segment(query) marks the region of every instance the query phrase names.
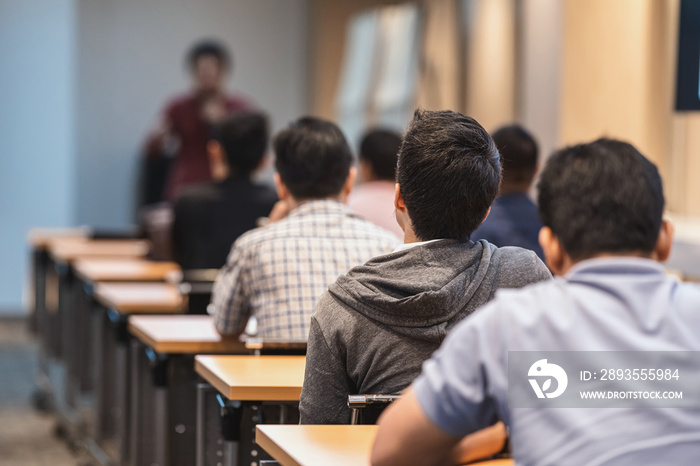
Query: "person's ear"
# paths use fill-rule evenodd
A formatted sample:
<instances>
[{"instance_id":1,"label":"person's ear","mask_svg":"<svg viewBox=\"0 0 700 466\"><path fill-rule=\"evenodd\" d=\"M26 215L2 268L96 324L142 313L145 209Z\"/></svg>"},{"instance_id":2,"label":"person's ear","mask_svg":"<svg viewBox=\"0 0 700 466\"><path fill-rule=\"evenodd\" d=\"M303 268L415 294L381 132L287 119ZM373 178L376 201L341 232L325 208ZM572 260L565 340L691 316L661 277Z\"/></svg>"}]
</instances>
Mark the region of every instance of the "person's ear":
<instances>
[{"instance_id":1,"label":"person's ear","mask_svg":"<svg viewBox=\"0 0 700 466\"><path fill-rule=\"evenodd\" d=\"M491 210L491 206L490 206L487 211L487 212L482 221L482 224L487 219L490 214Z\"/></svg>"},{"instance_id":2,"label":"person's ear","mask_svg":"<svg viewBox=\"0 0 700 466\"><path fill-rule=\"evenodd\" d=\"M545 263L552 273L556 275L563 275L567 269L568 256L563 249L558 239L550 228L544 225L540 230L539 235L539 242L542 248L545 258Z\"/></svg>"},{"instance_id":3,"label":"person's ear","mask_svg":"<svg viewBox=\"0 0 700 466\"><path fill-rule=\"evenodd\" d=\"M212 140L207 143L207 152L209 159L212 178L216 180L222 180L229 176L229 168L225 158L224 151L220 143L214 140Z\"/></svg>"},{"instance_id":4,"label":"person's ear","mask_svg":"<svg viewBox=\"0 0 700 466\"><path fill-rule=\"evenodd\" d=\"M395 192L394 205L396 210L400 212L404 213L406 212L406 208L404 200L403 200L399 182L398 184L397 182L395 185Z\"/></svg>"},{"instance_id":5,"label":"person's ear","mask_svg":"<svg viewBox=\"0 0 700 466\"><path fill-rule=\"evenodd\" d=\"M655 249L652 254L653 259L659 262L665 262L669 257L671 253L675 228L673 224L670 220L664 219L662 222L656 244Z\"/></svg>"},{"instance_id":6,"label":"person's ear","mask_svg":"<svg viewBox=\"0 0 700 466\"><path fill-rule=\"evenodd\" d=\"M396 182L395 187L395 196L394 200L395 214L397 222L401 228L405 233L408 220L408 216L406 207L401 193L400 184Z\"/></svg>"},{"instance_id":7,"label":"person's ear","mask_svg":"<svg viewBox=\"0 0 700 466\"><path fill-rule=\"evenodd\" d=\"M274 176L275 187L277 192L278 198L281 200L288 200L291 196L286 186L281 179L280 173L275 173Z\"/></svg>"},{"instance_id":8,"label":"person's ear","mask_svg":"<svg viewBox=\"0 0 700 466\"><path fill-rule=\"evenodd\" d=\"M346 202L349 195L352 191L357 177L357 167L351 167L349 171L344 185L341 191L340 196L340 202Z\"/></svg>"}]
</instances>

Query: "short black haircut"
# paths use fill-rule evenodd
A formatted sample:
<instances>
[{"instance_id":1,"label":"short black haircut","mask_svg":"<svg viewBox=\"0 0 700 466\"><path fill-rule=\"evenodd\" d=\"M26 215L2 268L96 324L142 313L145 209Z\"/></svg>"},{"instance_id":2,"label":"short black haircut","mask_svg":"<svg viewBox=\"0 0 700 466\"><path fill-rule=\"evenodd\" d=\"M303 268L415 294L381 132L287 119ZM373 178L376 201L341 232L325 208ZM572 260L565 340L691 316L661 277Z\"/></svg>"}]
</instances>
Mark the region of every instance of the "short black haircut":
<instances>
[{"instance_id":1,"label":"short black haircut","mask_svg":"<svg viewBox=\"0 0 700 466\"><path fill-rule=\"evenodd\" d=\"M501 164L498 150L495 143L487 131L473 118L451 111L429 111L417 110L408 128L399 154L397 176L397 181L416 235L422 240L445 238L467 240L471 234L482 222L498 193L501 179Z\"/></svg>"},{"instance_id":2,"label":"short black haircut","mask_svg":"<svg viewBox=\"0 0 700 466\"><path fill-rule=\"evenodd\" d=\"M510 125L499 128L492 136L500 152L503 171L503 184L518 184L531 183L534 177L537 168L538 156L538 147L537 143L531 134L522 127L518 125Z\"/></svg>"},{"instance_id":3,"label":"short black haircut","mask_svg":"<svg viewBox=\"0 0 700 466\"><path fill-rule=\"evenodd\" d=\"M567 147L554 153L548 161L541 175L539 183L539 212L544 225L550 228L572 260L581 260L603 253L650 253L654 250L662 222L664 203L662 180L655 165L647 159L633 145L613 139L599 139L594 142Z\"/></svg>"},{"instance_id":4,"label":"short black haircut","mask_svg":"<svg viewBox=\"0 0 700 466\"><path fill-rule=\"evenodd\" d=\"M340 193L346 181L353 162L353 156L346 140L338 126L329 121L313 117L302 117L280 132L274 139L275 165L282 181L295 199L315 199L334 196Z\"/></svg>"},{"instance_id":5,"label":"short black haircut","mask_svg":"<svg viewBox=\"0 0 700 466\"><path fill-rule=\"evenodd\" d=\"M375 129L365 134L361 142L360 149L359 158L368 162L378 179L394 181L396 174L396 169L398 154L402 141L401 135L397 132L385 129Z\"/></svg>"},{"instance_id":6,"label":"short black haircut","mask_svg":"<svg viewBox=\"0 0 700 466\"><path fill-rule=\"evenodd\" d=\"M232 58L226 47L221 42L214 40L205 40L199 42L192 46L187 55L187 63L191 71L194 70L199 59L206 56L214 57L219 63L223 69L230 69L232 66Z\"/></svg>"},{"instance_id":7,"label":"short black haircut","mask_svg":"<svg viewBox=\"0 0 700 466\"><path fill-rule=\"evenodd\" d=\"M237 173L250 174L258 167L266 152L268 143L268 119L264 113L257 111L239 111L229 116L213 130L213 137L223 148L230 170Z\"/></svg>"}]
</instances>

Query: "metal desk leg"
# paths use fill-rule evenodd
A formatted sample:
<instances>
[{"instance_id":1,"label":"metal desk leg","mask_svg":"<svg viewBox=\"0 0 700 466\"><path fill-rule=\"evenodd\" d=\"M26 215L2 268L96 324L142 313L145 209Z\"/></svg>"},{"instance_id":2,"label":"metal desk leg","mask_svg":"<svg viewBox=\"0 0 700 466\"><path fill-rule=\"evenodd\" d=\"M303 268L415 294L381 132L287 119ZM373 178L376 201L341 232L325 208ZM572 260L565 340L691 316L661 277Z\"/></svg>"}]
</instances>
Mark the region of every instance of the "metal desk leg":
<instances>
[{"instance_id":1,"label":"metal desk leg","mask_svg":"<svg viewBox=\"0 0 700 466\"><path fill-rule=\"evenodd\" d=\"M205 401L207 393L212 390L212 386L207 383L197 383L197 403L196 426L196 466L205 466L205 448L206 443L205 438L205 433L206 405Z\"/></svg>"},{"instance_id":2,"label":"metal desk leg","mask_svg":"<svg viewBox=\"0 0 700 466\"><path fill-rule=\"evenodd\" d=\"M127 449L130 460L129 462L131 466L138 466L139 443L138 430L140 403L140 382L141 348L140 344L136 339L132 339L131 342L131 397L129 423L129 431L128 448Z\"/></svg>"},{"instance_id":3,"label":"metal desk leg","mask_svg":"<svg viewBox=\"0 0 700 466\"><path fill-rule=\"evenodd\" d=\"M223 466L238 466L239 446L239 442L225 441L224 444L223 462Z\"/></svg>"},{"instance_id":4,"label":"metal desk leg","mask_svg":"<svg viewBox=\"0 0 700 466\"><path fill-rule=\"evenodd\" d=\"M168 398L167 387L157 387L155 390L154 408L155 408L154 416L155 420L155 465L160 466L168 466L168 460Z\"/></svg>"},{"instance_id":5,"label":"metal desk leg","mask_svg":"<svg viewBox=\"0 0 700 466\"><path fill-rule=\"evenodd\" d=\"M115 368L114 377L111 382L116 384L115 403L114 408L114 427L116 446L120 455L120 459L127 458L121 454L125 452L126 439L128 434L129 406L129 373L128 369L129 349L129 342L118 339L115 350Z\"/></svg>"},{"instance_id":6,"label":"metal desk leg","mask_svg":"<svg viewBox=\"0 0 700 466\"><path fill-rule=\"evenodd\" d=\"M94 328L94 338L96 353L94 361L95 363L93 372L95 392L96 396L95 405L95 419L92 436L98 442L102 441L105 432L104 425L105 420L108 414L107 405L105 362L107 355L106 342L105 335L106 317L104 309L96 307L93 314Z\"/></svg>"},{"instance_id":7,"label":"metal desk leg","mask_svg":"<svg viewBox=\"0 0 700 466\"><path fill-rule=\"evenodd\" d=\"M237 466L239 462L239 453L241 441L241 429L243 414L243 404L239 401L226 401L221 394L217 394L216 398L218 402L220 410L221 434L223 441L223 451L222 457L224 466Z\"/></svg>"}]
</instances>

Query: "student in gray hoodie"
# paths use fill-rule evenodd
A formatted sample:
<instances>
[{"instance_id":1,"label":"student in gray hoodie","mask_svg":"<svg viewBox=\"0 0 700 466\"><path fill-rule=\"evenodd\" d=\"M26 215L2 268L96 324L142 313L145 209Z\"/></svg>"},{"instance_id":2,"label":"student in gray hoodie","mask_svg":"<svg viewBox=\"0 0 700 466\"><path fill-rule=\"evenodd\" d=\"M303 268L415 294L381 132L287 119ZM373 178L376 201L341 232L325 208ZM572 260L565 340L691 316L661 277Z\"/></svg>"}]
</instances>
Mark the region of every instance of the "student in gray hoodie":
<instances>
[{"instance_id":1,"label":"student in gray hoodie","mask_svg":"<svg viewBox=\"0 0 700 466\"><path fill-rule=\"evenodd\" d=\"M551 278L550 272L532 251L512 247L498 248L484 240L471 242L469 236L486 217L499 189L501 170L499 153L490 135L472 118L450 111L433 112L418 110L409 126L399 153L395 202L397 220L404 231L404 244L390 254L379 256L341 276L320 299L311 320L304 383L300 402L301 424L348 424L351 417L346 398L351 394L399 394L420 374L421 365L439 346L449 331L461 320L491 299L499 288L518 288Z\"/></svg>"}]
</instances>

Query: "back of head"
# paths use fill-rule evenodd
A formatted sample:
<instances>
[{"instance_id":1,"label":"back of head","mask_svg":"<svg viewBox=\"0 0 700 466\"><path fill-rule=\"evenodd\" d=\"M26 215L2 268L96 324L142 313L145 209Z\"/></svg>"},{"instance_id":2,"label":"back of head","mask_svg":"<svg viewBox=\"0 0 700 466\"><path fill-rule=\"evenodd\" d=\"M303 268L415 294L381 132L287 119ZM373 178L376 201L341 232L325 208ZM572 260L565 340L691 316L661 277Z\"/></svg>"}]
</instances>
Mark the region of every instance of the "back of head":
<instances>
[{"instance_id":1,"label":"back of head","mask_svg":"<svg viewBox=\"0 0 700 466\"><path fill-rule=\"evenodd\" d=\"M259 166L267 150L268 138L268 119L264 113L257 111L242 111L231 115L214 129L214 139L219 142L225 154L229 168L233 173L250 174Z\"/></svg>"},{"instance_id":2,"label":"back of head","mask_svg":"<svg viewBox=\"0 0 700 466\"><path fill-rule=\"evenodd\" d=\"M519 187L523 190L527 190L532 182L537 168L538 156L538 146L532 135L519 125L510 125L498 129L492 136L500 152L503 169L503 188Z\"/></svg>"},{"instance_id":3,"label":"back of head","mask_svg":"<svg viewBox=\"0 0 700 466\"><path fill-rule=\"evenodd\" d=\"M281 179L293 197L298 200L332 197L340 193L348 177L353 161L352 153L340 129L332 122L312 117L303 117L290 125L276 136L273 143L276 158L275 165Z\"/></svg>"},{"instance_id":4,"label":"back of head","mask_svg":"<svg viewBox=\"0 0 700 466\"><path fill-rule=\"evenodd\" d=\"M486 130L474 119L452 111L425 111L417 110L409 126L399 153L397 180L416 235L423 240L446 238L462 240L467 239L483 220L498 193L501 177L501 162L496 145Z\"/></svg>"},{"instance_id":5,"label":"back of head","mask_svg":"<svg viewBox=\"0 0 700 466\"><path fill-rule=\"evenodd\" d=\"M376 129L367 133L363 138L360 147L360 151L359 158L369 163L377 179L382 180L394 181L395 177L398 154L402 141L401 135L393 131L382 129Z\"/></svg>"},{"instance_id":6,"label":"back of head","mask_svg":"<svg viewBox=\"0 0 700 466\"><path fill-rule=\"evenodd\" d=\"M552 155L541 175L538 186L540 215L544 225L550 228L572 260L580 260L607 253L649 253L654 250L662 222L664 203L662 182L656 166L628 143L610 139L600 139L591 143L564 148Z\"/></svg>"}]
</instances>

